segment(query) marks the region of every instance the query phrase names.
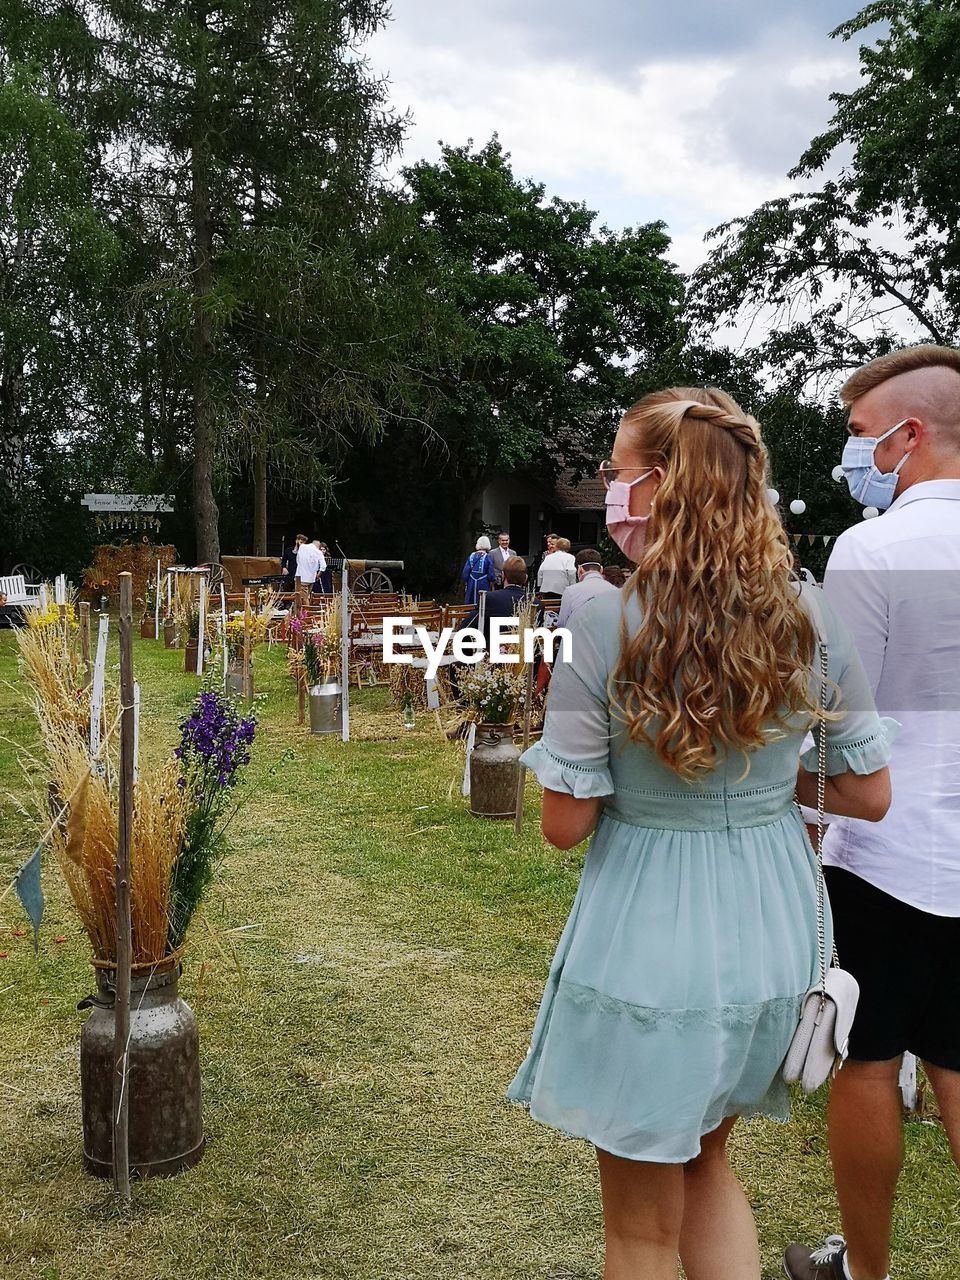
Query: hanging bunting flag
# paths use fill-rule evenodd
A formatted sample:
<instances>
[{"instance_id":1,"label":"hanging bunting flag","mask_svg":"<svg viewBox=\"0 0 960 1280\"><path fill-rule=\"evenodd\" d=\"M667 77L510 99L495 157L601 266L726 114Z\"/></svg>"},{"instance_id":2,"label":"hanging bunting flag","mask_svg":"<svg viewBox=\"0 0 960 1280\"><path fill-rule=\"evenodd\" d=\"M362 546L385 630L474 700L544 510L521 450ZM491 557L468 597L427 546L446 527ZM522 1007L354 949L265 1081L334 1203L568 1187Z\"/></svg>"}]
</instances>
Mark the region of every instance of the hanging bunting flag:
<instances>
[{"instance_id":1,"label":"hanging bunting flag","mask_svg":"<svg viewBox=\"0 0 960 1280\"><path fill-rule=\"evenodd\" d=\"M42 890L40 868L41 845L38 845L31 856L17 871L14 883L16 893L33 926L34 934L34 951L38 951L39 928L44 914L44 900Z\"/></svg>"},{"instance_id":2,"label":"hanging bunting flag","mask_svg":"<svg viewBox=\"0 0 960 1280\"><path fill-rule=\"evenodd\" d=\"M828 547L832 539L832 535L824 535L822 540L824 547Z\"/></svg>"},{"instance_id":3,"label":"hanging bunting flag","mask_svg":"<svg viewBox=\"0 0 960 1280\"><path fill-rule=\"evenodd\" d=\"M807 534L807 540L809 545L811 546L815 545L816 535L812 534Z\"/></svg>"},{"instance_id":4,"label":"hanging bunting flag","mask_svg":"<svg viewBox=\"0 0 960 1280\"><path fill-rule=\"evenodd\" d=\"M801 535L796 533L791 535L793 543L798 546L800 542Z\"/></svg>"}]
</instances>

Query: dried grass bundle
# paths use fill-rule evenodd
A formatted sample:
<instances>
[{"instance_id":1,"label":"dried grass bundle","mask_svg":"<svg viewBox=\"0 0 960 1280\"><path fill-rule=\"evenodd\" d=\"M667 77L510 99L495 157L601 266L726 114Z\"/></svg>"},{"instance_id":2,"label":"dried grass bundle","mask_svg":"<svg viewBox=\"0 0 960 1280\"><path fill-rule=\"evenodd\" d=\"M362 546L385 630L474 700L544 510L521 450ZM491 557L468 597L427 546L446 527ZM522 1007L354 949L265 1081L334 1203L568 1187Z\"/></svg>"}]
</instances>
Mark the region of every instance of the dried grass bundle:
<instances>
[{"instance_id":1,"label":"dried grass bundle","mask_svg":"<svg viewBox=\"0 0 960 1280\"><path fill-rule=\"evenodd\" d=\"M27 610L27 625L16 632L24 673L34 692L36 711L46 752L50 761L62 731L68 727L84 741L88 732L90 709L89 691L85 687L86 674L75 628L57 626L41 625L31 615L38 611Z\"/></svg>"},{"instance_id":2,"label":"dried grass bundle","mask_svg":"<svg viewBox=\"0 0 960 1280\"><path fill-rule=\"evenodd\" d=\"M157 545L147 540L118 546L105 544L95 547L93 565L83 573L83 586L88 593L115 591L120 572L131 572L134 597L139 601L145 599L148 583L156 577L156 561L160 560L162 572L177 562L176 548L168 544Z\"/></svg>"},{"instance_id":3,"label":"dried grass bundle","mask_svg":"<svg viewBox=\"0 0 960 1280\"><path fill-rule=\"evenodd\" d=\"M427 710L426 683L423 670L413 668L411 665L391 663L388 667L388 680L393 706L401 711L409 698L415 708L419 710ZM448 667L439 667L435 679L441 707L448 707L455 703L455 699Z\"/></svg>"},{"instance_id":4,"label":"dried grass bundle","mask_svg":"<svg viewBox=\"0 0 960 1280\"><path fill-rule=\"evenodd\" d=\"M66 822L54 830L51 841L74 904L99 962L116 961L116 898L115 875L119 821L118 795L105 776L91 771L90 760L82 740L68 728L57 735L53 779L66 810ZM133 964L156 965L165 959L169 926L171 871L183 842L188 800L177 784L180 769L174 760L142 776L135 785L131 856L131 892Z\"/></svg>"}]
</instances>

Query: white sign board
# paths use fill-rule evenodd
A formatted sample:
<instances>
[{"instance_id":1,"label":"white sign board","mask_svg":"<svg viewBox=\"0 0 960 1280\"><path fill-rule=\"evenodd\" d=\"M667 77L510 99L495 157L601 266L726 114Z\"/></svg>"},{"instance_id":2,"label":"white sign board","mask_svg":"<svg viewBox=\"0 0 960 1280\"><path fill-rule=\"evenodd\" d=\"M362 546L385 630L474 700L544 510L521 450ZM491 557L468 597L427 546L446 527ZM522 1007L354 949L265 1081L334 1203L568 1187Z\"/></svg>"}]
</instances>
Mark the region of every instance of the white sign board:
<instances>
[{"instance_id":1,"label":"white sign board","mask_svg":"<svg viewBox=\"0 0 960 1280\"><path fill-rule=\"evenodd\" d=\"M155 495L105 494L87 493L81 500L81 504L93 512L130 513L146 513L169 512L174 511L172 495Z\"/></svg>"}]
</instances>

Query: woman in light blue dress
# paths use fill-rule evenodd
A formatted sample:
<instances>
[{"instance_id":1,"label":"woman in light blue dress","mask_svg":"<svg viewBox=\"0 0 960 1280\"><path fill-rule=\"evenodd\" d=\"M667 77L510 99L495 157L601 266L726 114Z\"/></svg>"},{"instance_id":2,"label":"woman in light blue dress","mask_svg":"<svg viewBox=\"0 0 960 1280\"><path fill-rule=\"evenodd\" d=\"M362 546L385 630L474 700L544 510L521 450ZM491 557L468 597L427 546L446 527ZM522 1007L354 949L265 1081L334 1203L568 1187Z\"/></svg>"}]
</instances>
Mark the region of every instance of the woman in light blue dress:
<instances>
[{"instance_id":1,"label":"woman in light blue dress","mask_svg":"<svg viewBox=\"0 0 960 1280\"><path fill-rule=\"evenodd\" d=\"M638 570L622 592L601 595L578 612L571 625L573 662L555 664L543 737L523 758L544 785L543 828L547 841L564 850L592 835L579 890L553 962L528 1054L508 1092L537 1119L597 1147L605 1218L605 1280L675 1280L679 1255L689 1280L757 1280L761 1265L752 1213L725 1157L725 1142L738 1116L788 1117L788 1095L780 1073L804 994L817 976L815 861L795 799L816 805L815 751L800 759L802 739L817 719L820 691L814 669L815 625L790 576L790 545L767 494L767 458L757 423L720 391L674 390L649 395L625 415L603 475L607 486L607 526ZM848 634L825 600L820 601L830 653L827 810L877 821L889 805L888 724L880 720Z\"/></svg>"}]
</instances>

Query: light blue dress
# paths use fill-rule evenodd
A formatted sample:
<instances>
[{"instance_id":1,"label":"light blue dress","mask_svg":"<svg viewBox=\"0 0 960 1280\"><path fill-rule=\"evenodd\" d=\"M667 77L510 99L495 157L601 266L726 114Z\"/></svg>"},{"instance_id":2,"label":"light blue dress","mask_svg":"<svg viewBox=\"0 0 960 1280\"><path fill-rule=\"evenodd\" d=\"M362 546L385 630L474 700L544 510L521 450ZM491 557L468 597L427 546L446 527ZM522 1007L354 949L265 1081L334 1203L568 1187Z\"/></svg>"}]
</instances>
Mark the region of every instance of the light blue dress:
<instances>
[{"instance_id":1,"label":"light blue dress","mask_svg":"<svg viewBox=\"0 0 960 1280\"><path fill-rule=\"evenodd\" d=\"M817 974L815 859L793 794L806 719L748 757L736 753L692 787L658 761L652 748L630 742L621 722L610 714L606 682L618 659L622 608L632 632L641 624L640 603L619 593L602 595L579 610L571 623L573 662L554 666L543 738L522 757L546 788L578 797L605 797L604 809L588 850L579 889L552 964L528 1054L507 1093L538 1120L623 1158L666 1163L683 1163L699 1153L701 1137L731 1115L789 1117L788 1092L779 1072L798 1019L800 1001ZM818 591L828 639L832 708L845 713L828 727L828 772L871 773L886 764L895 723L879 720L866 678L847 631ZM814 748L803 763L816 771ZM814 699L820 683L811 676Z\"/></svg>"}]
</instances>

